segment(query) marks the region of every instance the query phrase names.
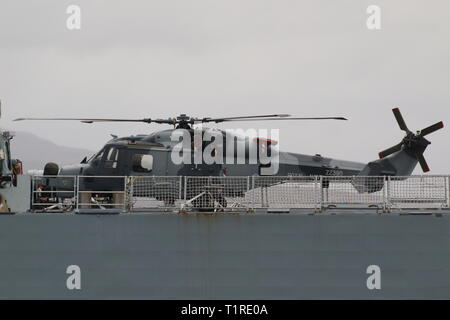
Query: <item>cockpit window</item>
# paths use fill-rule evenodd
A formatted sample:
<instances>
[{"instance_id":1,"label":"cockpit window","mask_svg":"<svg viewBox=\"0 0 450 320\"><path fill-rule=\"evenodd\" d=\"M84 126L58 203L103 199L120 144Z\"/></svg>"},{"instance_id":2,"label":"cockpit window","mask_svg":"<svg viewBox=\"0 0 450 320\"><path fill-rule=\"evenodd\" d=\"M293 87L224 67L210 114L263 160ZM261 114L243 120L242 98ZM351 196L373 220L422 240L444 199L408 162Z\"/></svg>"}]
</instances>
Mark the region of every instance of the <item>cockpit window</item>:
<instances>
[{"instance_id":1,"label":"cockpit window","mask_svg":"<svg viewBox=\"0 0 450 320\"><path fill-rule=\"evenodd\" d=\"M94 162L95 161L99 163L100 162L102 158L104 153L104 149L102 149L102 150L92 156L88 161L90 163Z\"/></svg>"},{"instance_id":2,"label":"cockpit window","mask_svg":"<svg viewBox=\"0 0 450 320\"><path fill-rule=\"evenodd\" d=\"M107 154L105 160L105 168L109 168L116 169L117 167L119 155L119 151L117 148L113 147L111 147L107 152Z\"/></svg>"}]
</instances>

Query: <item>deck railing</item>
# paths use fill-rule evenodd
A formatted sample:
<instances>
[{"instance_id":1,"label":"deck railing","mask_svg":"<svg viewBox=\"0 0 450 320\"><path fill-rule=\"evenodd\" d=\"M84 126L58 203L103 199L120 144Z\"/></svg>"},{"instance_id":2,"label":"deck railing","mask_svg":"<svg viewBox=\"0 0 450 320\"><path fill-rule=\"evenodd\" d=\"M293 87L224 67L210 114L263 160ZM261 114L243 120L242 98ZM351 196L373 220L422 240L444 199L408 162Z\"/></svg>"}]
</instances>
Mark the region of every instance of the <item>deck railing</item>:
<instances>
[{"instance_id":1,"label":"deck railing","mask_svg":"<svg viewBox=\"0 0 450 320\"><path fill-rule=\"evenodd\" d=\"M450 208L450 175L424 175L407 177L313 176L245 176L233 177L229 176L211 177L197 176L193 177L177 176L32 176L32 211L66 210L64 211L94 209L104 210L113 208L117 210L131 212L155 210L176 211L227 211L232 212L253 211L261 209L309 209L318 212L333 208L359 208L376 209L386 213L396 209L429 209Z\"/></svg>"}]
</instances>

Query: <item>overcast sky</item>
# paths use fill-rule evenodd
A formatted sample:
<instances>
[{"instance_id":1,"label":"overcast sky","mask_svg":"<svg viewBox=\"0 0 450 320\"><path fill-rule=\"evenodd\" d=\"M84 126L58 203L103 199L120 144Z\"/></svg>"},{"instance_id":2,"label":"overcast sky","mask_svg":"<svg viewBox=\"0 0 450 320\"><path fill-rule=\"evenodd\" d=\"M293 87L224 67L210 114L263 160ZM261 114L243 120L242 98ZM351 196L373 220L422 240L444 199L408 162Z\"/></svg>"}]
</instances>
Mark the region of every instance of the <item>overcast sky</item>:
<instances>
[{"instance_id":1,"label":"overcast sky","mask_svg":"<svg viewBox=\"0 0 450 320\"><path fill-rule=\"evenodd\" d=\"M343 0L182 0L136 1L62 0L42 1L1 0L0 5L0 97L3 103L1 126L18 131L27 131L60 144L97 150L110 138L109 134L126 135L151 132L167 126L136 124L93 124L46 122L11 122L16 117L92 117L161 118L187 113L193 116L232 116L271 113L287 113L297 116L316 116L341 115L350 118L349 122L276 122L240 123L219 127L226 128L280 128L280 149L288 151L321 155L364 162L376 159L379 151L399 142L403 135L396 123L391 111L392 107L399 106L410 128L417 130L441 120L450 126L450 4L448 0L421 1ZM450 173L450 127L429 136L432 144L425 154L433 173ZM66 8L72 4L81 6L81 30L67 30L66 25ZM367 30L367 7L372 4L381 6L381 30Z\"/></svg>"}]
</instances>

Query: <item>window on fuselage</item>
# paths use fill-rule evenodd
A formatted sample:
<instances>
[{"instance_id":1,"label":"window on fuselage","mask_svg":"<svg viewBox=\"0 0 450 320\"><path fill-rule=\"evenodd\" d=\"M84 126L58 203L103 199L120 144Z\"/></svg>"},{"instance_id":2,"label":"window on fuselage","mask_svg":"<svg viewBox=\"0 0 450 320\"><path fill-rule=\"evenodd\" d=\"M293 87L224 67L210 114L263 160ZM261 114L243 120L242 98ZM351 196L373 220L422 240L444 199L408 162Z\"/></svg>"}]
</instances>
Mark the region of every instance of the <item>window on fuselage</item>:
<instances>
[{"instance_id":1,"label":"window on fuselage","mask_svg":"<svg viewBox=\"0 0 450 320\"><path fill-rule=\"evenodd\" d=\"M113 169L117 169L118 165L119 153L119 149L115 147L111 147L107 152L105 159L104 166L106 168Z\"/></svg>"},{"instance_id":2,"label":"window on fuselage","mask_svg":"<svg viewBox=\"0 0 450 320\"><path fill-rule=\"evenodd\" d=\"M105 149L102 149L102 150L92 156L88 161L88 163L94 163L95 161L95 164L99 164L102 159L104 152Z\"/></svg>"},{"instance_id":3,"label":"window on fuselage","mask_svg":"<svg viewBox=\"0 0 450 320\"><path fill-rule=\"evenodd\" d=\"M153 156L148 154L138 154L138 153L133 155L132 160L132 168L134 172L143 173L149 173L152 171L153 167Z\"/></svg>"}]
</instances>

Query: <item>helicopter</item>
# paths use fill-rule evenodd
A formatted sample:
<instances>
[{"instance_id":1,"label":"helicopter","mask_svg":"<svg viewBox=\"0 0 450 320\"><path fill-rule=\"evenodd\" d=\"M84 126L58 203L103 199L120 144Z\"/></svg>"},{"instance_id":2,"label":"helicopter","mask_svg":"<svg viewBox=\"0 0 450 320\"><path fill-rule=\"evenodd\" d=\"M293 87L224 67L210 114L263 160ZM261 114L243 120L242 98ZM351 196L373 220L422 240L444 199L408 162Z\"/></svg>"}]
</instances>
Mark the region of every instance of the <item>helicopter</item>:
<instances>
[{"instance_id":1,"label":"helicopter","mask_svg":"<svg viewBox=\"0 0 450 320\"><path fill-rule=\"evenodd\" d=\"M424 172L428 172L429 168L423 154L430 142L424 137L444 127L443 121L438 122L415 133L409 130L399 109L395 107L392 111L401 130L405 132L405 137L397 144L379 153L379 158L366 164L323 157L319 154L309 155L279 151L277 147L278 142L273 139L234 135L224 130L205 128L201 125L208 123L223 123L239 121L277 121L300 120L348 120L344 117L318 117L306 118L292 117L287 114L280 114L211 118L196 118L182 114L176 118L158 119L145 118L141 119L68 118L19 118L14 121L37 120L80 121L84 123L111 122L153 123L170 125L174 128L154 132L149 134L123 137L114 136L104 147L91 157L82 159L81 164L61 167L54 163L48 163L44 169L44 175L57 176L195 176L203 177L220 176L328 176L354 177L379 176L410 176L418 163ZM90 180L89 190L117 190L124 187L112 180L103 179L95 182ZM381 190L382 183L370 183L363 180L353 186L360 192L375 192ZM201 155L209 149L209 155L217 161L196 160L196 150ZM174 161L174 155L182 151L184 161ZM329 182L325 178L322 182L326 188ZM216 143L215 147L211 148L212 143Z\"/></svg>"}]
</instances>

